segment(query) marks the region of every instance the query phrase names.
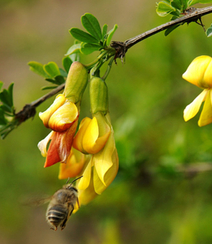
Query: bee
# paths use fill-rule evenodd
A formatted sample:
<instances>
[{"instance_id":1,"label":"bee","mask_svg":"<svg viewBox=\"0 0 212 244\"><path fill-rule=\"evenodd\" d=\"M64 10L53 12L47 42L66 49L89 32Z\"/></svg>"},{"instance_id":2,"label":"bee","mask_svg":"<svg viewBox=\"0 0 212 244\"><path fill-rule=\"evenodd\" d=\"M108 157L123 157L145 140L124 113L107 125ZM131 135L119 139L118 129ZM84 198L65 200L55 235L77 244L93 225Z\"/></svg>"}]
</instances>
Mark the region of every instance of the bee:
<instances>
[{"instance_id":1,"label":"bee","mask_svg":"<svg viewBox=\"0 0 212 244\"><path fill-rule=\"evenodd\" d=\"M66 224L72 213L74 209L75 204L77 203L79 208L78 194L78 190L73 185L74 182L82 177L82 176L77 178L71 183L67 184L69 180L67 181L66 185L64 185L62 189L60 189L54 193L54 194L50 199L49 205L48 205L46 213L46 219L49 224L53 230L57 230L58 226L61 227L61 231L65 228Z\"/></svg>"}]
</instances>

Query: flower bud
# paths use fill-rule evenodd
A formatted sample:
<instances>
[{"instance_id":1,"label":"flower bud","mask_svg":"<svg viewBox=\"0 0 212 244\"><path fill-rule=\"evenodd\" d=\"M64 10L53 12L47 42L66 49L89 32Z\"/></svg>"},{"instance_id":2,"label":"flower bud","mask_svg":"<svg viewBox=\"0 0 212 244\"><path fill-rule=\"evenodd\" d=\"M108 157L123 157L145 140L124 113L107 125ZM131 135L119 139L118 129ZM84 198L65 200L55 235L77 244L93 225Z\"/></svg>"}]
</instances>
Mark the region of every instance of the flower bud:
<instances>
[{"instance_id":1,"label":"flower bud","mask_svg":"<svg viewBox=\"0 0 212 244\"><path fill-rule=\"evenodd\" d=\"M90 96L91 110L92 114L94 114L98 112L103 112L101 113L106 114L108 111L108 90L105 81L98 77L95 77L91 79L90 84Z\"/></svg>"},{"instance_id":2,"label":"flower bud","mask_svg":"<svg viewBox=\"0 0 212 244\"><path fill-rule=\"evenodd\" d=\"M70 68L67 78L65 87L64 92L65 97L71 101L76 104L77 103L80 101L81 101L82 96L87 84L88 78L88 73L86 68L80 62L76 61L74 62L73 62Z\"/></svg>"}]
</instances>

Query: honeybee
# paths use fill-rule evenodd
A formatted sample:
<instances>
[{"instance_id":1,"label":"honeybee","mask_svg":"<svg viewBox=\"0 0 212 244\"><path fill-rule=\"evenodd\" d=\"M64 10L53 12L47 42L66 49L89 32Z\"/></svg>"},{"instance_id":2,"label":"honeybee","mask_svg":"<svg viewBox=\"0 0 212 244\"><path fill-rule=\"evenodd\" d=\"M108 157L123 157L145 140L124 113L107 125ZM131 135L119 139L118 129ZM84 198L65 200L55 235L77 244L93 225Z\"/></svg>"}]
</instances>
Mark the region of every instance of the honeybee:
<instances>
[{"instance_id":1,"label":"honeybee","mask_svg":"<svg viewBox=\"0 0 212 244\"><path fill-rule=\"evenodd\" d=\"M77 178L71 183L67 184L68 182L64 185L62 189L60 189L54 193L54 194L50 199L49 205L48 205L46 213L46 219L49 224L53 230L57 230L58 226L60 226L62 231L65 228L66 224L74 209L75 204L77 203L79 208L78 194L78 190L73 185L74 182L82 177L82 176Z\"/></svg>"}]
</instances>

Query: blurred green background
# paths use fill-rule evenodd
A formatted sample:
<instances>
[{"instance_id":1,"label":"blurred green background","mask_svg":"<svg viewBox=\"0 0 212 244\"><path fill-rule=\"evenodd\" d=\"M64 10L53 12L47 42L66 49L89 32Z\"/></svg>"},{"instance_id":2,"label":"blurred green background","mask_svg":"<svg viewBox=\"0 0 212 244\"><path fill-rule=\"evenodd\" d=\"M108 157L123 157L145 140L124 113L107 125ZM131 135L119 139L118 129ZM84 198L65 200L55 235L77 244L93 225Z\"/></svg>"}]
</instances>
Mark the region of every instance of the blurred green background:
<instances>
[{"instance_id":1,"label":"blurred green background","mask_svg":"<svg viewBox=\"0 0 212 244\"><path fill-rule=\"evenodd\" d=\"M107 190L99 197L72 216L64 230L55 232L50 230L45 220L46 205L34 208L21 204L23 199L52 194L66 182L57 179L58 165L43 169L44 159L37 148L37 143L49 133L42 124L38 116L26 122L10 134L4 141L0 141L0 244L32 244L43 243L66 244L70 243L83 244L126 244L131 243L156 244L212 244L211 224L212 220L212 124L201 128L197 126L198 116L185 124L182 117L183 109L202 91L180 78L194 57L201 55L212 55L212 39L206 37L201 27L193 23L174 30L172 34L167 37L160 33L136 45L129 50L124 65L118 59L118 64L114 65L107 81L109 89L111 118L114 126L117 146L120 160L120 170L115 180ZM31 72L26 64L30 61L37 61L43 63L54 61L61 67L63 56L74 41L68 32L71 27L81 28L80 18L84 13L89 12L96 16L102 25L107 23L111 29L117 23L119 27L114 36L114 41L123 41L164 23L170 19L158 17L155 12L156 2L147 0L110 0L106 1L94 0L13 0L0 0L0 78L5 84L6 89L11 82L15 82L14 91L14 101L17 111L46 93L39 89L47 84L42 78ZM81 118L89 114L88 94L86 92L82 105ZM212 18L210 14L202 19L206 27L210 26ZM37 112L44 111L52 102L53 98L38 108ZM85 57L84 63L92 61L92 57ZM194 172L197 167L200 173Z\"/></svg>"}]
</instances>

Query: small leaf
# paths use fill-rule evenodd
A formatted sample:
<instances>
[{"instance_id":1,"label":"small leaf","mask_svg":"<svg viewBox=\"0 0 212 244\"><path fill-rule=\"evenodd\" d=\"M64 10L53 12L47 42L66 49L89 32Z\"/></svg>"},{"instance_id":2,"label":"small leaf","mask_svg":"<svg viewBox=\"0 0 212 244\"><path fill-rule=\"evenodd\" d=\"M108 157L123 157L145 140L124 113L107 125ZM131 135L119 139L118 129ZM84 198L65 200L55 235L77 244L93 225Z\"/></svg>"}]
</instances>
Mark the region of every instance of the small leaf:
<instances>
[{"instance_id":1,"label":"small leaf","mask_svg":"<svg viewBox=\"0 0 212 244\"><path fill-rule=\"evenodd\" d=\"M7 123L7 121L4 115L4 111L0 108L0 125L6 125Z\"/></svg>"},{"instance_id":2,"label":"small leaf","mask_svg":"<svg viewBox=\"0 0 212 244\"><path fill-rule=\"evenodd\" d=\"M60 75L63 77L67 77L67 75L68 75L66 71L61 68L59 68L60 72Z\"/></svg>"},{"instance_id":3,"label":"small leaf","mask_svg":"<svg viewBox=\"0 0 212 244\"><path fill-rule=\"evenodd\" d=\"M63 76L59 75L55 77L56 84L60 85L61 84L65 83L65 80Z\"/></svg>"},{"instance_id":4,"label":"small leaf","mask_svg":"<svg viewBox=\"0 0 212 244\"><path fill-rule=\"evenodd\" d=\"M3 105L7 107L7 111L10 112L14 111L13 110L13 87L14 83L11 83L7 91L5 88L1 93L0 91L0 100L2 101Z\"/></svg>"},{"instance_id":5,"label":"small leaf","mask_svg":"<svg viewBox=\"0 0 212 244\"><path fill-rule=\"evenodd\" d=\"M80 52L81 47L81 43L77 43L79 44L75 44L70 47L65 55L66 56L68 56L74 53L76 53Z\"/></svg>"},{"instance_id":6,"label":"small leaf","mask_svg":"<svg viewBox=\"0 0 212 244\"><path fill-rule=\"evenodd\" d=\"M206 34L208 38L209 37L212 36L212 23L211 26L206 30Z\"/></svg>"},{"instance_id":7,"label":"small leaf","mask_svg":"<svg viewBox=\"0 0 212 244\"><path fill-rule=\"evenodd\" d=\"M76 39L82 42L93 43L98 43L98 40L88 33L81 30L77 28L71 28L70 31L71 35Z\"/></svg>"},{"instance_id":8,"label":"small leaf","mask_svg":"<svg viewBox=\"0 0 212 244\"><path fill-rule=\"evenodd\" d=\"M64 77L60 75L57 76L53 78L55 79L50 79L52 78L48 79L50 78L46 79L46 80L54 84L60 85L64 83L65 81Z\"/></svg>"},{"instance_id":9,"label":"small leaf","mask_svg":"<svg viewBox=\"0 0 212 244\"><path fill-rule=\"evenodd\" d=\"M58 87L59 86L47 86L40 88L43 90L54 89Z\"/></svg>"},{"instance_id":10,"label":"small leaf","mask_svg":"<svg viewBox=\"0 0 212 244\"><path fill-rule=\"evenodd\" d=\"M115 32L118 27L118 26L116 23L113 28L114 29L111 29L108 33L108 35L106 45L109 46L114 33L115 33Z\"/></svg>"},{"instance_id":11,"label":"small leaf","mask_svg":"<svg viewBox=\"0 0 212 244\"><path fill-rule=\"evenodd\" d=\"M43 66L41 63L34 61L32 61L27 64L30 66L30 70L41 76L43 76L45 78L49 78L49 75L44 71Z\"/></svg>"},{"instance_id":12,"label":"small leaf","mask_svg":"<svg viewBox=\"0 0 212 244\"><path fill-rule=\"evenodd\" d=\"M69 72L70 67L73 62L72 61L69 57L64 57L62 61L63 65L64 68L67 73Z\"/></svg>"},{"instance_id":13,"label":"small leaf","mask_svg":"<svg viewBox=\"0 0 212 244\"><path fill-rule=\"evenodd\" d=\"M4 82L0 81L0 92L1 90L2 86L3 88L3 83Z\"/></svg>"},{"instance_id":14,"label":"small leaf","mask_svg":"<svg viewBox=\"0 0 212 244\"><path fill-rule=\"evenodd\" d=\"M81 49L82 53L86 55L90 54L95 51L98 51L102 46L96 44L82 43L82 45Z\"/></svg>"},{"instance_id":15,"label":"small leaf","mask_svg":"<svg viewBox=\"0 0 212 244\"><path fill-rule=\"evenodd\" d=\"M11 83L9 87L8 88L8 94L10 102L10 106L13 107L13 89L14 83Z\"/></svg>"},{"instance_id":16,"label":"small leaf","mask_svg":"<svg viewBox=\"0 0 212 244\"><path fill-rule=\"evenodd\" d=\"M84 14L81 18L82 23L84 27L93 37L99 41L103 38L102 37L101 28L99 23L97 19L92 14L88 13Z\"/></svg>"},{"instance_id":17,"label":"small leaf","mask_svg":"<svg viewBox=\"0 0 212 244\"><path fill-rule=\"evenodd\" d=\"M107 30L108 26L109 25L105 24L102 29L102 35L103 39L104 39L107 33Z\"/></svg>"},{"instance_id":18,"label":"small leaf","mask_svg":"<svg viewBox=\"0 0 212 244\"><path fill-rule=\"evenodd\" d=\"M166 36L169 34L175 29L181 25L179 24L177 24L173 26L166 29L165 33L165 37Z\"/></svg>"},{"instance_id":19,"label":"small leaf","mask_svg":"<svg viewBox=\"0 0 212 244\"><path fill-rule=\"evenodd\" d=\"M177 10L171 6L171 4L165 1L162 1L158 3L156 11L157 13L160 17L164 17L171 13L172 12Z\"/></svg>"},{"instance_id":20,"label":"small leaf","mask_svg":"<svg viewBox=\"0 0 212 244\"><path fill-rule=\"evenodd\" d=\"M60 71L59 68L55 62L49 62L49 63L43 66L44 71L51 77L53 78L54 77L58 75L60 75Z\"/></svg>"}]
</instances>

